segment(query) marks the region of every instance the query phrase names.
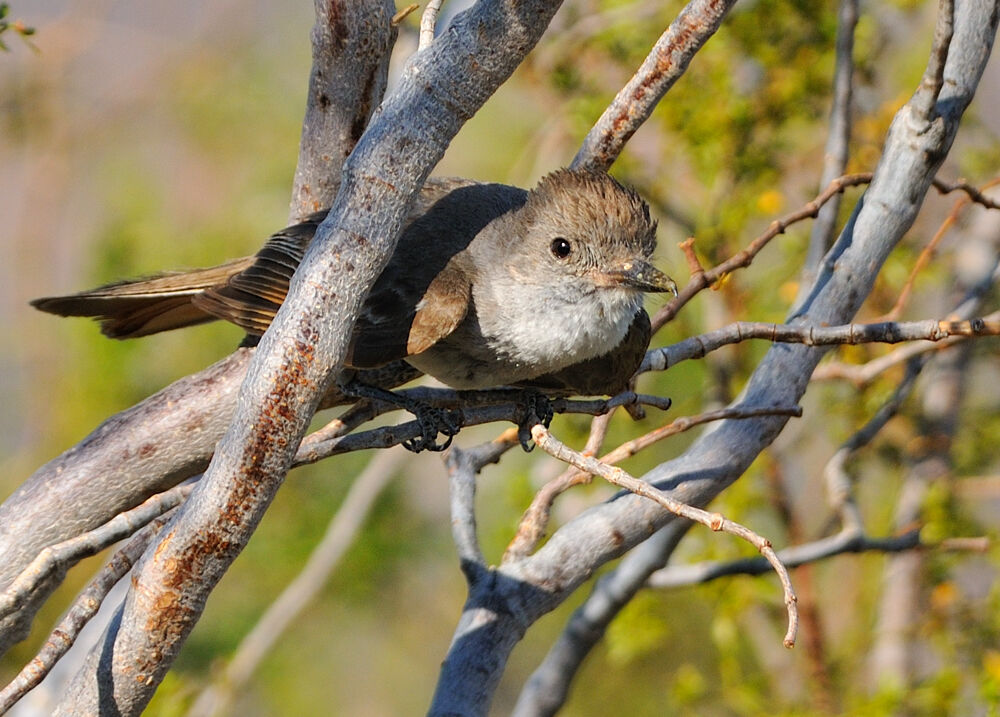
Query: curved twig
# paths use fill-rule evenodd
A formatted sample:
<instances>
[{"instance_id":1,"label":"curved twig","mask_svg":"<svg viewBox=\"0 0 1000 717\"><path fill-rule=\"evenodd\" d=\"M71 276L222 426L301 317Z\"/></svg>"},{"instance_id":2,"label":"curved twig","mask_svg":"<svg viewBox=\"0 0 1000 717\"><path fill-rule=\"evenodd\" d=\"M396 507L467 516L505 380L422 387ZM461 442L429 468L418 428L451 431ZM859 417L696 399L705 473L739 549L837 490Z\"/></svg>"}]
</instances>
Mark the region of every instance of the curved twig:
<instances>
[{"instance_id":1,"label":"curved twig","mask_svg":"<svg viewBox=\"0 0 1000 717\"><path fill-rule=\"evenodd\" d=\"M787 570L778 558L769 541L743 525L734 522L717 513L712 513L673 499L666 493L646 482L632 476L620 469L574 451L556 439L543 425L536 425L532 430L532 438L542 450L591 474L599 475L612 484L655 502L675 515L700 523L715 531L721 531L740 537L755 546L776 572L782 585L788 618L788 626L783 642L784 646L790 648L794 645L798 622L798 615L795 596Z\"/></svg>"}]
</instances>

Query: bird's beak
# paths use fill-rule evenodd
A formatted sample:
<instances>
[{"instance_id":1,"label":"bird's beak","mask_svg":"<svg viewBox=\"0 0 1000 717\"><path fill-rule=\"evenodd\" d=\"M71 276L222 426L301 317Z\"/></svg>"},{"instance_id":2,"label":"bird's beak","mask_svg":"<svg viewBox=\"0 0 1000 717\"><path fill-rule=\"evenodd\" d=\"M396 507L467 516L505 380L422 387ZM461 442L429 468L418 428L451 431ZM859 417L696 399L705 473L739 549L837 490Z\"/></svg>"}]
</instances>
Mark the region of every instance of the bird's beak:
<instances>
[{"instance_id":1,"label":"bird's beak","mask_svg":"<svg viewBox=\"0 0 1000 717\"><path fill-rule=\"evenodd\" d=\"M644 260L634 259L624 263L620 268L607 272L607 277L612 283L645 292L671 292L676 297L678 293L676 283L668 276Z\"/></svg>"}]
</instances>

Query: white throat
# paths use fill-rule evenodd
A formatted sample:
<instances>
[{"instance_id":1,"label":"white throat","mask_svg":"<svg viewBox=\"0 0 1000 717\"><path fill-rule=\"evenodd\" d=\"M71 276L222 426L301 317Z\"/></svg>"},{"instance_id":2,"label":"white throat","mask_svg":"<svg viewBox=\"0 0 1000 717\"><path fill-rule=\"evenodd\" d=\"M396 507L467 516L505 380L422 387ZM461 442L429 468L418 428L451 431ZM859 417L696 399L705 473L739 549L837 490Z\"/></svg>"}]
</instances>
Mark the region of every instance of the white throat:
<instances>
[{"instance_id":1,"label":"white throat","mask_svg":"<svg viewBox=\"0 0 1000 717\"><path fill-rule=\"evenodd\" d=\"M560 291L564 288L554 284L544 288L510 287L506 296L500 298L501 312L489 312L493 317L479 316L482 333L493 345L497 352L518 364L536 367L539 375L559 370L568 366L609 352L623 340L634 317L641 304L641 293L623 288L601 288L579 295L567 296Z\"/></svg>"}]
</instances>

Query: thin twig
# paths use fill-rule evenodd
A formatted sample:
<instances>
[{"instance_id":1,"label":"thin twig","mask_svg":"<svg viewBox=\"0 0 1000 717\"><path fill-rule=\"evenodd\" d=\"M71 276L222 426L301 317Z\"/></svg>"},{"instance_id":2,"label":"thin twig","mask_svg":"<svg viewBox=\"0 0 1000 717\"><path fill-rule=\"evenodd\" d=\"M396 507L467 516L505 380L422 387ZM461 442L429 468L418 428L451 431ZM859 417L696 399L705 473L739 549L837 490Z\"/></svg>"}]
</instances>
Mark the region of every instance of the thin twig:
<instances>
[{"instance_id":1,"label":"thin twig","mask_svg":"<svg viewBox=\"0 0 1000 717\"><path fill-rule=\"evenodd\" d=\"M810 679L809 686L816 707L827 715L838 712L838 698L833 679L818 595L816 574L811 565L805 565L790 569L795 576L800 618L800 638L799 642L805 654L805 662ZM769 490L770 501L785 530L787 542L793 545L807 542L807 533L802 520L794 508L786 472L786 465L781 449L772 445L769 451L771 460L767 461L764 472Z\"/></svg>"},{"instance_id":2,"label":"thin twig","mask_svg":"<svg viewBox=\"0 0 1000 717\"><path fill-rule=\"evenodd\" d=\"M959 336L935 343L923 342L908 344L893 351L863 364L850 364L840 361L833 361L820 364L813 373L810 381L848 380L858 388L862 388L886 371L919 355L941 351L951 347L960 342L968 340L968 338Z\"/></svg>"},{"instance_id":3,"label":"thin twig","mask_svg":"<svg viewBox=\"0 0 1000 717\"><path fill-rule=\"evenodd\" d=\"M504 552L502 563L521 558L531 553L545 534L552 505L559 495L575 485L589 483L592 477L570 466L554 479L547 482L538 492L519 522L517 531ZM587 441L582 453L589 456L595 456L600 450L606 437L612 413L610 412L592 419Z\"/></svg>"},{"instance_id":4,"label":"thin twig","mask_svg":"<svg viewBox=\"0 0 1000 717\"><path fill-rule=\"evenodd\" d=\"M192 490L194 483L190 481L151 497L137 507L119 514L102 526L69 539L44 548L8 587L0 595L0 618L16 612L35 589L53 575L67 570L82 559L95 555L109 546L129 536L183 502Z\"/></svg>"},{"instance_id":5,"label":"thin twig","mask_svg":"<svg viewBox=\"0 0 1000 717\"><path fill-rule=\"evenodd\" d=\"M793 224L809 218L815 218L823 206L835 196L850 187L871 183L873 172L844 175L833 180L819 195L799 209L772 222L763 233L750 242L747 247L711 269L696 271L677 296L660 309L651 321L654 333L676 316L680 309L702 290L711 286L731 272L749 266L757 254L774 238L783 233ZM964 192L976 203L990 209L1000 209L1000 204L984 195L980 191L963 181L951 183L935 178L931 183L943 195L957 190ZM680 244L686 255L693 256L693 237Z\"/></svg>"},{"instance_id":6,"label":"thin twig","mask_svg":"<svg viewBox=\"0 0 1000 717\"><path fill-rule=\"evenodd\" d=\"M833 90L833 100L824 155L824 163L820 179L820 186L826 186L845 171L849 154L854 67L853 60L854 34L858 18L858 0L841 0L838 13ZM805 275L801 282L802 288L810 285L832 240L840 205L839 193L818 212L812 228L804 269Z\"/></svg>"},{"instance_id":7,"label":"thin twig","mask_svg":"<svg viewBox=\"0 0 1000 717\"><path fill-rule=\"evenodd\" d=\"M947 320L928 320L908 322L886 322L867 324L847 324L833 327L804 325L775 324L760 322L737 322L712 332L692 337L667 347L649 350L638 372L665 370L684 360L697 359L721 347L751 339L764 339L777 343L798 343L811 346L872 343L896 343L919 340L936 342L955 337L1000 336L1000 311L986 316L962 321Z\"/></svg>"},{"instance_id":8,"label":"thin twig","mask_svg":"<svg viewBox=\"0 0 1000 717\"><path fill-rule=\"evenodd\" d=\"M933 256L939 244L950 228L955 224L962 209L973 203L978 203L989 208L1000 208L981 192L1000 183L1000 178L995 178L978 189L972 187L962 180L952 184L935 181L935 185L943 195L961 188L968 196L956 200L955 204L930 241L921 252L900 292L896 302L889 311L878 320L891 321L897 320L908 300L917 277L920 275Z\"/></svg>"},{"instance_id":9,"label":"thin twig","mask_svg":"<svg viewBox=\"0 0 1000 717\"><path fill-rule=\"evenodd\" d=\"M779 559L790 569L847 553L876 552L892 553L923 549L970 552L984 552L991 547L991 539L982 536L947 538L937 543L928 543L920 540L920 529L913 529L898 535L882 538L873 538L846 528L833 536L786 548L778 552ZM759 575L771 571L771 565L760 557L730 561L709 561L685 565L672 565L658 571L651 576L648 582L649 587L669 589L704 583L723 577L738 575Z\"/></svg>"},{"instance_id":10,"label":"thin twig","mask_svg":"<svg viewBox=\"0 0 1000 717\"><path fill-rule=\"evenodd\" d=\"M498 462L503 453L520 443L517 428L509 428L495 440L469 449L451 448L445 458L449 476L452 533L463 571L470 585L486 570L487 564L478 542L475 514L476 475L488 464Z\"/></svg>"},{"instance_id":11,"label":"thin twig","mask_svg":"<svg viewBox=\"0 0 1000 717\"><path fill-rule=\"evenodd\" d=\"M915 386L916 380L926 363L928 357L923 356L910 360L907 366L907 373L888 400L883 404L867 423L850 437L833 455L824 469L824 477L829 501L840 517L843 528L860 532L863 526L861 515L853 496L853 483L845 468L847 460L861 448L869 444L888 422L896 414Z\"/></svg>"},{"instance_id":12,"label":"thin twig","mask_svg":"<svg viewBox=\"0 0 1000 717\"><path fill-rule=\"evenodd\" d=\"M397 11L390 20L390 24L393 26L397 26L401 24L404 19L417 9L419 8L419 4L415 3L411 3Z\"/></svg>"},{"instance_id":13,"label":"thin twig","mask_svg":"<svg viewBox=\"0 0 1000 717\"><path fill-rule=\"evenodd\" d=\"M560 495L574 486L589 483L593 475L576 467L571 467L559 476L545 484L537 493L520 520L517 532L505 551L503 562L519 559L531 553L545 534L554 501ZM787 407L743 407L737 406L707 412L694 416L681 417L642 436L622 444L599 459L602 463L612 465L633 456L654 443L708 422L727 419L742 419L770 415L801 416L801 408L797 406ZM582 452L583 456L594 456L599 447L592 446L590 439Z\"/></svg>"},{"instance_id":14,"label":"thin twig","mask_svg":"<svg viewBox=\"0 0 1000 717\"><path fill-rule=\"evenodd\" d=\"M1000 209L1000 202L997 201L983 194L981 190L995 186L1000 182L1000 178L991 180L985 184L981 188L977 188L960 179L950 183L940 179L935 178L932 183L935 188L942 194L947 194L956 191L961 191L965 193L971 201L988 209Z\"/></svg>"},{"instance_id":15,"label":"thin twig","mask_svg":"<svg viewBox=\"0 0 1000 717\"><path fill-rule=\"evenodd\" d=\"M429 405L448 408L459 413L459 422L464 427L500 421L519 423L523 417L523 403L509 400L501 403L489 403L494 400L502 401L511 397L510 391L454 391L450 389L419 388L398 392ZM321 438L314 441L305 442L293 460L293 467L313 463L331 456L366 449L390 447L421 435L420 421L411 421L343 436L338 423L331 422L332 429ZM626 391L609 399L592 399L582 400L556 399L551 402L553 412L601 416L617 407L636 403L663 409L670 407L669 399ZM376 414L383 410L398 410L397 407L376 403L371 411Z\"/></svg>"},{"instance_id":16,"label":"thin twig","mask_svg":"<svg viewBox=\"0 0 1000 717\"><path fill-rule=\"evenodd\" d=\"M443 0L428 0L424 11L421 17L418 47L418 51L422 50L429 46L434 40L436 22L438 13L443 3Z\"/></svg>"},{"instance_id":17,"label":"thin twig","mask_svg":"<svg viewBox=\"0 0 1000 717\"><path fill-rule=\"evenodd\" d=\"M118 581L129 572L149 544L158 534L169 519L167 514L158 517L149 523L112 557L79 595L64 617L53 630L38 653L0 693L0 714L4 713L44 679L72 646L84 627L98 611L104 599Z\"/></svg>"},{"instance_id":18,"label":"thin twig","mask_svg":"<svg viewBox=\"0 0 1000 717\"><path fill-rule=\"evenodd\" d=\"M864 386L885 371L920 354L939 351L970 338L962 335L948 338L936 343L921 342L901 347L889 353L860 365L847 364L840 362L829 362L816 367L811 380L847 379L859 387ZM986 272L980 281L969 288L947 320L964 320L977 310L1000 277L1000 257L994 256L992 269ZM994 312L982 317L984 321L994 321L1000 319L1000 312Z\"/></svg>"},{"instance_id":19,"label":"thin twig","mask_svg":"<svg viewBox=\"0 0 1000 717\"><path fill-rule=\"evenodd\" d=\"M679 292L679 296L673 299L660 309L652 320L653 331L655 332L674 317L680 309L698 293L716 282L732 271L748 266L759 252L775 237L785 232L790 225L808 218L816 216L822 206L834 196L849 187L870 183L873 173L859 173L842 176L834 180L814 199L799 209L772 222L766 231L753 240L747 247L713 268L692 276L687 285Z\"/></svg>"},{"instance_id":20,"label":"thin twig","mask_svg":"<svg viewBox=\"0 0 1000 717\"><path fill-rule=\"evenodd\" d=\"M900 292L899 296L893 307L878 320L891 321L897 320L908 301L917 277L921 274L935 254L938 246L948 231L957 221L961 210L973 202L971 197L967 196L956 201L951 210L931 239L921 252ZM983 186L984 190L999 183L1000 179L995 179Z\"/></svg>"},{"instance_id":21,"label":"thin twig","mask_svg":"<svg viewBox=\"0 0 1000 717\"><path fill-rule=\"evenodd\" d=\"M841 554L870 551L893 552L905 551L920 547L920 531L915 529L898 536L883 538L870 538L857 531L845 529L835 535L799 545L786 548L778 552L778 557L785 566L793 568ZM708 582L723 577L741 574L750 575L764 574L771 569L771 565L760 557L730 561L709 561L685 565L671 565L656 572L649 579L648 586L658 588L673 588Z\"/></svg>"},{"instance_id":22,"label":"thin twig","mask_svg":"<svg viewBox=\"0 0 1000 717\"><path fill-rule=\"evenodd\" d=\"M944 84L944 71L954 28L954 0L939 0L938 11L932 47L924 74L911 102L914 108L925 121L931 121L937 116L934 108Z\"/></svg>"},{"instance_id":23,"label":"thin twig","mask_svg":"<svg viewBox=\"0 0 1000 717\"><path fill-rule=\"evenodd\" d=\"M753 545L767 560L776 572L783 587L785 603L788 615L788 627L782 643L789 648L794 645L798 621L795 595L787 572L767 539L742 525L731 521L718 513L712 513L678 501L646 482L633 477L621 469L580 454L554 438L547 428L539 424L532 428L532 438L538 446L551 455L592 474L599 475L609 482L655 502L665 509L679 516L702 524L715 531L722 531L742 538Z\"/></svg>"}]
</instances>

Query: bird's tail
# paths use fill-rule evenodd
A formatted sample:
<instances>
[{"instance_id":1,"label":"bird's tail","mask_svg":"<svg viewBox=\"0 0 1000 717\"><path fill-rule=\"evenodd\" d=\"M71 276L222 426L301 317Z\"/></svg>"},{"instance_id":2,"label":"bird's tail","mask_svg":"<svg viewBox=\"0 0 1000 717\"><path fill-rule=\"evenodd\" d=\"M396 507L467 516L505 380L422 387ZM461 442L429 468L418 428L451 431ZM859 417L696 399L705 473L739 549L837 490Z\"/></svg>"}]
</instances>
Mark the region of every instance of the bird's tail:
<instances>
[{"instance_id":1,"label":"bird's tail","mask_svg":"<svg viewBox=\"0 0 1000 717\"><path fill-rule=\"evenodd\" d=\"M31 305L42 311L63 316L78 316L91 317L100 322L102 334L116 339L133 338L212 321L218 318L198 306L194 300L209 289L225 284L230 277L246 269L254 261L252 256L215 267L184 272L167 273L144 279L115 283L71 295L40 298L32 301Z\"/></svg>"}]
</instances>

